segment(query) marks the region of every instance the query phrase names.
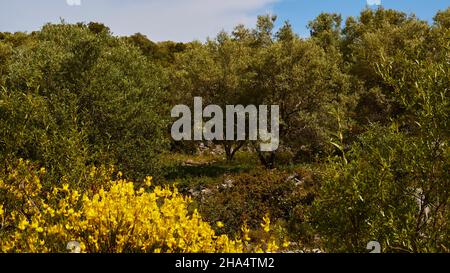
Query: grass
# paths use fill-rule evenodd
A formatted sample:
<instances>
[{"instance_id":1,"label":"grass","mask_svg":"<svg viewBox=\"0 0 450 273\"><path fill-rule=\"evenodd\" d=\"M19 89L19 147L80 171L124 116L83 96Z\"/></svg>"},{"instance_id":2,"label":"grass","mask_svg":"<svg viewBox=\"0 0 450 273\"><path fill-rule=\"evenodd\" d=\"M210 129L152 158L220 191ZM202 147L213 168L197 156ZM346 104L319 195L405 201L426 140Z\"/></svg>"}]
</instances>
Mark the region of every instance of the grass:
<instances>
[{"instance_id":1,"label":"grass","mask_svg":"<svg viewBox=\"0 0 450 273\"><path fill-rule=\"evenodd\" d=\"M227 161L223 155L205 154L191 155L175 153L177 154L167 154L165 157L163 162L169 162L165 167L165 180L171 184L175 184L182 190L186 190L190 188L200 187L200 188L213 185L217 185L223 181L223 177L228 174L236 174L246 172L256 168L260 168L259 162L255 155L249 152L243 151L237 153L233 161Z\"/></svg>"}]
</instances>

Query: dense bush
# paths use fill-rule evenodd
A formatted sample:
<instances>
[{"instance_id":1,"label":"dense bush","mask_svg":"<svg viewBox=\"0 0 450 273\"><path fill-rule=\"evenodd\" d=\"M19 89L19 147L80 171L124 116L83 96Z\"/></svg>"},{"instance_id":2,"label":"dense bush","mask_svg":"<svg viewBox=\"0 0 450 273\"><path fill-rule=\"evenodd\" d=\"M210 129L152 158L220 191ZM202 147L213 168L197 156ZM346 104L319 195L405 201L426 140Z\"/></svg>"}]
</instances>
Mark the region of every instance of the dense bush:
<instances>
[{"instance_id":1,"label":"dense bush","mask_svg":"<svg viewBox=\"0 0 450 273\"><path fill-rule=\"evenodd\" d=\"M343 160L328 165L330 172L321 189L320 197L315 204L317 211L315 215L320 234L324 236L326 246L332 251L362 251L367 241L378 240L386 251L417 252L448 252L450 248L449 242L450 196L449 157L449 83L450 85L448 51L443 59L410 60L396 56L384 56L380 62L375 65L380 80L392 90L391 99L403 109L401 114L387 126L371 126L353 145L351 151L343 156Z\"/></svg>"},{"instance_id":2,"label":"dense bush","mask_svg":"<svg viewBox=\"0 0 450 273\"><path fill-rule=\"evenodd\" d=\"M310 233L307 207L311 205L314 200L319 185L313 172L300 168L291 172L276 171L254 170L248 173L226 176L222 184L205 196L201 196L199 210L208 222L214 223L219 220L223 221L226 228L219 230L228 234L235 234L239 232L239 228L245 223L252 229L258 227L261 218L268 212L273 221L289 233L284 236L290 236L294 240L302 239L309 240L308 236L314 236Z\"/></svg>"},{"instance_id":3,"label":"dense bush","mask_svg":"<svg viewBox=\"0 0 450 273\"><path fill-rule=\"evenodd\" d=\"M159 168L158 156L165 147L165 129L167 124L163 114L167 109L163 101L165 86L165 77L162 69L145 58L137 48L111 35L106 28L96 34L83 24L75 25L47 25L39 32L35 33L29 41L14 47L14 54L5 54L8 59L6 68L2 69L2 77L6 78L5 83L0 91L0 120L2 129L0 142L1 156L3 160L13 157L21 157L42 163L55 178L70 175L75 179L80 177L85 171L84 166L101 163L118 165L131 177L141 178L151 174L157 175ZM0 42L7 53L9 47L14 46L8 39Z\"/></svg>"},{"instance_id":4,"label":"dense bush","mask_svg":"<svg viewBox=\"0 0 450 273\"><path fill-rule=\"evenodd\" d=\"M340 251L363 252L367 243L374 240L380 242L385 252L441 252L450 250L449 240L450 194L449 173L448 152L442 151L435 154L427 148L427 143L416 138L405 136L396 129L374 128L361 137L359 142L348 155L349 163L342 162L330 165L312 215L318 226L318 231L323 237L326 248L330 251Z\"/></svg>"}]
</instances>

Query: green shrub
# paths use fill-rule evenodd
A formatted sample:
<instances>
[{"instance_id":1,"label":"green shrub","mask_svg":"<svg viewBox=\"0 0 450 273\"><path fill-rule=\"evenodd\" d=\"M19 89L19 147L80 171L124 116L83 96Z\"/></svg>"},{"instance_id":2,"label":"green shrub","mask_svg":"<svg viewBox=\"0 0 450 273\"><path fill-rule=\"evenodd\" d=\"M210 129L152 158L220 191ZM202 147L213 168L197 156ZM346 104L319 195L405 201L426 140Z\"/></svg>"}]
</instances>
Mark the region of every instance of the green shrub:
<instances>
[{"instance_id":1,"label":"green shrub","mask_svg":"<svg viewBox=\"0 0 450 273\"><path fill-rule=\"evenodd\" d=\"M260 222L261 217L268 213L274 221L287 230L292 240L311 240L312 234L307 234L310 230L307 210L314 200L318 185L317 178L312 172L302 168L299 168L291 172L280 171L274 170L270 171L259 169L247 173L225 176L223 184L214 189L208 194L202 195L199 204L199 209L205 219L212 223L222 220L227 228L219 231L229 234L236 234L241 226L246 222L251 229L257 228Z\"/></svg>"},{"instance_id":2,"label":"green shrub","mask_svg":"<svg viewBox=\"0 0 450 273\"><path fill-rule=\"evenodd\" d=\"M71 181L78 181L85 171L86 166L103 164L114 165L123 170L127 176L139 180L148 175L158 176L161 168L159 154L166 149L167 106L164 102L166 78L162 69L143 56L140 50L125 41L112 36L106 28L95 32L91 31L88 26L82 24L74 25L45 25L42 30L30 36L30 41L18 44L7 64L5 85L0 89L0 123L2 130L0 134L0 155L1 159L22 158L41 163L56 180L64 176L72 177Z\"/></svg>"},{"instance_id":3,"label":"green shrub","mask_svg":"<svg viewBox=\"0 0 450 273\"><path fill-rule=\"evenodd\" d=\"M330 164L317 200L314 205L313 216L326 247L329 251L364 252L368 241L377 241L381 243L384 252L424 252L449 251L449 243L450 195L449 191L450 185L448 154L448 148L442 145L432 147L425 141L404 134L393 128L374 127L360 138L359 142L348 155L349 164L341 162Z\"/></svg>"}]
</instances>

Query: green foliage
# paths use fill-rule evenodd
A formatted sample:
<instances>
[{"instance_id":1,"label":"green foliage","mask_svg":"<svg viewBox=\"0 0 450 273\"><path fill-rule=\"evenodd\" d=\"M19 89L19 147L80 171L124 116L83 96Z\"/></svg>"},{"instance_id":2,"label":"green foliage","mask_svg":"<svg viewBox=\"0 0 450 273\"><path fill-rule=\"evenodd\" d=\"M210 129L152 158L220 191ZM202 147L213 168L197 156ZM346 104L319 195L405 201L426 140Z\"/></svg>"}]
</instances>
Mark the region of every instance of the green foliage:
<instances>
[{"instance_id":1,"label":"green foliage","mask_svg":"<svg viewBox=\"0 0 450 273\"><path fill-rule=\"evenodd\" d=\"M330 14L322 13L314 20L309 23L308 26L310 30L311 37L320 41L320 45L326 49L330 47L339 47L341 36L341 32L342 16L338 14Z\"/></svg>"},{"instance_id":2,"label":"green foliage","mask_svg":"<svg viewBox=\"0 0 450 273\"><path fill-rule=\"evenodd\" d=\"M398 48L398 54L390 55L381 51L380 60L372 66L376 71L381 86L385 87L383 91L389 90L390 101L396 103L402 110L388 126L372 126L353 144L350 152L343 157L349 159L328 165L328 172L313 212L318 225L318 230L324 238L325 245L329 250L358 252L363 251L367 242L373 240L379 241L386 252L445 252L449 250L449 222L450 217L449 170L449 150L448 146L449 132L448 122L449 114L449 79L448 42L440 45L444 52L439 52L447 58L439 59L423 54L420 59L410 59Z\"/></svg>"},{"instance_id":3,"label":"green foliage","mask_svg":"<svg viewBox=\"0 0 450 273\"><path fill-rule=\"evenodd\" d=\"M2 129L0 133L0 139L1 160L4 161L14 160L14 158L26 158L42 163L47 166L51 166L50 173L58 177L65 175L70 176L72 175L79 176L84 172L87 155L86 144L84 140L85 136L83 130L78 127L75 117L71 115L70 109L74 105L67 105L63 113L57 113L63 116L52 114L51 105L48 98L35 94L19 92L13 92L3 89L0 93L0 125Z\"/></svg>"},{"instance_id":4,"label":"green foliage","mask_svg":"<svg viewBox=\"0 0 450 273\"><path fill-rule=\"evenodd\" d=\"M202 96L204 103L222 106L239 104L248 105L279 105L281 118L281 147L300 159L305 152L314 155L327 152L327 130L334 129L334 125L329 123L330 118L329 111L335 102L348 101L350 97L349 91L352 84L349 77L340 70L341 64L339 54L330 55L314 41L301 39L294 33L290 24L286 22L280 30L274 33L275 17L260 16L255 30L249 30L240 25L233 31L232 35L222 32L214 40L210 40L205 44L196 43L190 44L184 52L177 57L173 88L177 101L191 106L193 96ZM232 160L236 152L247 144L240 142L223 142L228 159ZM259 157L265 166L271 168L276 167L277 153L259 153ZM343 102L342 108L349 107Z\"/></svg>"},{"instance_id":5,"label":"green foliage","mask_svg":"<svg viewBox=\"0 0 450 273\"><path fill-rule=\"evenodd\" d=\"M175 59L175 54L182 52L186 49L186 45L182 43L177 43L169 41L158 43L153 42L144 35L140 33L137 33L129 37L126 37L125 40L138 47L144 55L153 61L155 61L166 67L172 65Z\"/></svg>"},{"instance_id":6,"label":"green foliage","mask_svg":"<svg viewBox=\"0 0 450 273\"><path fill-rule=\"evenodd\" d=\"M312 203L319 185L314 174L307 170L302 168L298 168L289 173L284 171L256 169L246 173L225 176L224 181L220 184L208 195L202 197L204 200L199 201L199 210L209 222L213 223L220 220L224 222L227 230L220 230L229 234L235 234L239 232L241 226L245 223L250 227L258 228L259 223L258 219L269 213L272 219L288 230L292 240L297 240L301 238L304 240L310 239L311 234L308 234L309 220L305 209Z\"/></svg>"},{"instance_id":7,"label":"green foliage","mask_svg":"<svg viewBox=\"0 0 450 273\"><path fill-rule=\"evenodd\" d=\"M349 163L336 163L330 165L312 215L318 225L318 231L323 237L327 249L331 251L364 252L367 242L375 240L381 243L385 252L422 252L449 251L448 220L450 215L449 198L449 181L448 147L438 152L432 151L425 141L412 137L405 136L396 129L374 127L360 138L359 142L348 155Z\"/></svg>"},{"instance_id":8,"label":"green foliage","mask_svg":"<svg viewBox=\"0 0 450 273\"><path fill-rule=\"evenodd\" d=\"M21 157L42 163L52 173L58 178L64 175L72 175L76 178L81 176L85 167L94 164L114 164L123 169L130 177L139 178L152 174L157 175L159 170L158 155L165 147L165 134L164 130L167 121L160 117L167 111L163 99L166 87L165 76L161 68L147 60L138 50L127 43L111 36L106 28L96 25L47 25L39 32L34 35L32 42L17 46L8 63L5 84L2 88L0 106L2 127L1 138L2 158Z\"/></svg>"}]
</instances>

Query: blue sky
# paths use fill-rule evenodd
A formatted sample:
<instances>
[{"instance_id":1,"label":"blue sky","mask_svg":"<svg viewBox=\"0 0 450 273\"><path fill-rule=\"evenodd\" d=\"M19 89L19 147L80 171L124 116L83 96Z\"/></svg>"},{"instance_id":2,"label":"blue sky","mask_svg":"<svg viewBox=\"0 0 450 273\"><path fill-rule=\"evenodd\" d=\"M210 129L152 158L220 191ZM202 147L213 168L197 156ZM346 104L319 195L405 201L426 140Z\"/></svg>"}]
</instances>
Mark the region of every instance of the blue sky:
<instances>
[{"instance_id":1,"label":"blue sky","mask_svg":"<svg viewBox=\"0 0 450 273\"><path fill-rule=\"evenodd\" d=\"M0 31L30 31L37 30L44 24L48 22L59 22L61 17L68 23L96 21L102 22L111 27L112 31L118 35L128 35L138 32L145 34L153 40L160 41L164 40L189 41L196 39L202 40L214 36L222 29L231 30L237 23L242 23L248 26L253 26L258 14L270 13L277 14L279 18L279 24L286 20L290 21L297 33L306 37L308 33L306 24L321 12L333 12L340 13L344 16L356 16L367 5L367 1L376 2L380 0L126 0L0 0ZM383 6L387 8L394 8L409 13L414 13L423 20L431 20L438 10L450 7L450 0L381 0Z\"/></svg>"},{"instance_id":2,"label":"blue sky","mask_svg":"<svg viewBox=\"0 0 450 273\"><path fill-rule=\"evenodd\" d=\"M289 20L297 32L303 36L308 35L308 31L305 26L307 25L309 21L314 19L316 15L320 14L322 12L334 12L342 14L344 17L353 16L357 16L361 10L365 8L368 3L364 0L315 0L313 5L311 0L283 0L276 4L273 11L278 15L280 21ZM434 16L438 10L442 10L450 7L450 0L381 0L383 7L402 11L408 14L414 13L421 19L426 20L431 22Z\"/></svg>"}]
</instances>

